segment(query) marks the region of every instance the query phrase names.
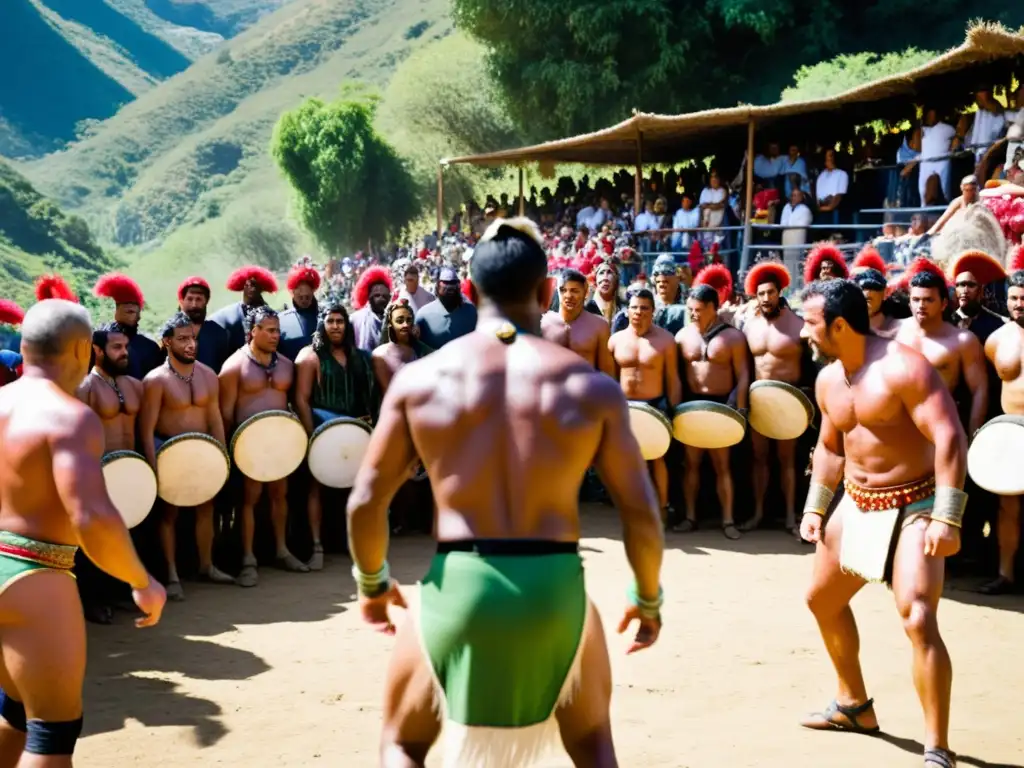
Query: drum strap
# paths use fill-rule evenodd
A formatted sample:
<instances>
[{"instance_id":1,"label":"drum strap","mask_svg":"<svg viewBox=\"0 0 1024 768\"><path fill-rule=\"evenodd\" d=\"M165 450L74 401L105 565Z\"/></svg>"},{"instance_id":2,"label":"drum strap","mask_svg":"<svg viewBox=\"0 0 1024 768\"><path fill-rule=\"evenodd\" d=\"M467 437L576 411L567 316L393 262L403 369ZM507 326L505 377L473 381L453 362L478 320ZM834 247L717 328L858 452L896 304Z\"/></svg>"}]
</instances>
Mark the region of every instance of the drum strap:
<instances>
[{"instance_id":1,"label":"drum strap","mask_svg":"<svg viewBox=\"0 0 1024 768\"><path fill-rule=\"evenodd\" d=\"M712 340L730 326L722 321L718 321L706 330L702 335L701 360L706 362L708 359L707 354L709 346Z\"/></svg>"}]
</instances>

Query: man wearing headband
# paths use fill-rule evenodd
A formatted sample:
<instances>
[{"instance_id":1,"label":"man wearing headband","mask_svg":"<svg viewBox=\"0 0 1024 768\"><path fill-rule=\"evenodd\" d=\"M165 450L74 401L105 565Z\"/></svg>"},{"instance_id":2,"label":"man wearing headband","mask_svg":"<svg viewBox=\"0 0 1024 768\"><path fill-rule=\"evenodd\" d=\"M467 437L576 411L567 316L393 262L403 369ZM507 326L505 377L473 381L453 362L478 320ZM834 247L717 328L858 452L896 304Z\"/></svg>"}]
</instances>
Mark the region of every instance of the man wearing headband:
<instances>
[{"instance_id":1,"label":"man wearing headband","mask_svg":"<svg viewBox=\"0 0 1024 768\"><path fill-rule=\"evenodd\" d=\"M894 338L925 356L937 370L953 396L969 404L968 434L974 434L986 420L988 405L988 378L983 350L976 336L968 331L963 331L944 321L943 314L948 303L948 287L945 275L939 267L925 258L919 258L908 267L905 278L909 282L912 317L900 321Z\"/></svg>"},{"instance_id":2,"label":"man wearing headband","mask_svg":"<svg viewBox=\"0 0 1024 768\"><path fill-rule=\"evenodd\" d=\"M127 276L119 273L109 273L99 278L94 287L93 292L97 297L113 299L115 305L114 322L118 324L129 339L127 375L141 381L149 372L163 363L164 352L154 340L139 332L138 326L144 299L141 289L136 282Z\"/></svg>"},{"instance_id":3,"label":"man wearing headband","mask_svg":"<svg viewBox=\"0 0 1024 768\"><path fill-rule=\"evenodd\" d=\"M352 305L354 310L350 319L354 334L355 346L367 353L371 353L379 343L382 330L384 311L390 300L393 284L389 271L383 266L372 266L364 271L356 282L352 292Z\"/></svg>"},{"instance_id":4,"label":"man wearing headband","mask_svg":"<svg viewBox=\"0 0 1024 768\"><path fill-rule=\"evenodd\" d=\"M301 261L290 270L286 284L292 298L292 305L279 314L281 334L280 343L280 353L290 360L294 361L300 350L309 345L319 319L319 311L315 295L321 284L320 274L314 266L306 261Z\"/></svg>"},{"instance_id":5,"label":"man wearing headband","mask_svg":"<svg viewBox=\"0 0 1024 768\"><path fill-rule=\"evenodd\" d=\"M546 312L542 318L542 335L547 340L574 351L597 370L614 377L616 372L615 365L608 348L610 333L608 323L583 309L587 291L587 282L583 274L575 270L568 269L563 271L558 280L559 310Z\"/></svg>"},{"instance_id":6,"label":"man wearing headband","mask_svg":"<svg viewBox=\"0 0 1024 768\"><path fill-rule=\"evenodd\" d=\"M422 765L444 724L446 762L451 765L532 765L561 742L576 765L615 765L609 710L612 681L600 615L586 598L579 540L578 490L586 469L596 463L624 521L627 556L635 574L620 632L636 619L641 625L630 651L651 646L660 630L662 536L657 500L630 428L626 404L617 384L571 352L539 337L541 316L551 302L546 259L537 226L525 218L492 222L474 251L471 274L480 303L478 329L400 370L391 382L348 504L349 536L362 618L381 632L396 632L387 609L406 604L387 566L389 502L419 455L436 484L438 549L409 617L399 628L386 684L382 755L389 764Z\"/></svg>"},{"instance_id":7,"label":"man wearing headband","mask_svg":"<svg viewBox=\"0 0 1024 768\"><path fill-rule=\"evenodd\" d=\"M196 342L195 359L209 368L218 375L223 365L232 352L228 332L220 325L207 317L208 304L210 297L210 287L208 282L200 276L189 276L179 285L177 294L179 310L191 319Z\"/></svg>"},{"instance_id":8,"label":"man wearing headband","mask_svg":"<svg viewBox=\"0 0 1024 768\"><path fill-rule=\"evenodd\" d=\"M816 381L816 400L821 410L821 427L813 458L813 472L801 525L802 538L817 544L812 582L806 598L838 677L837 697L822 711L809 716L800 723L807 728L874 734L880 730L860 669L858 631L849 603L865 583L878 580L890 586L913 653L913 679L925 715L924 763L933 768L954 768L957 756L949 750L948 732L952 671L949 655L938 630L937 609L943 589L945 558L956 553L967 497L963 490L967 461L967 440L948 389L937 371L924 356L905 345L871 334L864 294L851 280L812 283L803 293L804 334L817 360L827 362ZM846 492L826 522L825 517L841 479Z\"/></svg>"},{"instance_id":9,"label":"man wearing headband","mask_svg":"<svg viewBox=\"0 0 1024 768\"><path fill-rule=\"evenodd\" d=\"M655 325L666 330L673 336L679 332L686 323L687 315L685 303L685 292L681 287L674 256L662 255L656 260L652 270L652 277L655 287L656 306L653 321Z\"/></svg>"},{"instance_id":10,"label":"man wearing headband","mask_svg":"<svg viewBox=\"0 0 1024 768\"><path fill-rule=\"evenodd\" d=\"M245 318L254 308L265 305L263 293L276 293L278 289L277 281L273 273L263 267L248 265L235 270L228 278L226 286L229 291L241 293L241 300L217 311L209 318L227 331L229 340L229 350L233 353L247 344L247 336Z\"/></svg>"},{"instance_id":11,"label":"man wearing headband","mask_svg":"<svg viewBox=\"0 0 1024 768\"><path fill-rule=\"evenodd\" d=\"M200 433L209 435L225 446L225 430L220 409L218 376L212 369L197 360L196 353L197 346L193 317L179 311L165 323L161 335L167 356L164 364L148 374L143 382L143 397L138 419L140 451L157 473L157 451L169 438L188 433ZM198 555L200 579L217 584L233 584L234 580L213 565L214 523L214 506L212 501L195 507L195 536ZM185 597L176 566L178 508L158 500L161 510L159 526L162 553L168 568L167 594L172 601L182 601Z\"/></svg>"},{"instance_id":12,"label":"man wearing headband","mask_svg":"<svg viewBox=\"0 0 1024 768\"><path fill-rule=\"evenodd\" d=\"M438 301L429 303L417 311L416 320L420 340L433 349L440 349L447 343L470 333L475 329L477 320L477 308L463 297L457 271L452 266L444 266L439 271L436 292Z\"/></svg>"},{"instance_id":13,"label":"man wearing headband","mask_svg":"<svg viewBox=\"0 0 1024 768\"><path fill-rule=\"evenodd\" d=\"M870 328L874 334L887 338L894 338L899 326L899 319L890 315L888 311L890 302L886 297L888 286L884 275L875 268L866 268L857 272L852 279L862 291L868 306Z\"/></svg>"},{"instance_id":14,"label":"man wearing headband","mask_svg":"<svg viewBox=\"0 0 1024 768\"><path fill-rule=\"evenodd\" d=\"M264 305L252 309L245 320L250 341L227 360L219 376L221 409L226 433L230 435L245 421L256 414L273 410L287 410L289 392L294 381L295 365L277 352L280 336L279 318L275 311ZM255 508L266 486L270 497L271 519L276 549L276 564L287 571L308 572L309 568L288 550L286 541L288 508L287 499L287 478L267 483L244 477L241 523L243 557L241 571L235 582L241 587L255 587L258 582L257 561L253 551L255 528Z\"/></svg>"},{"instance_id":15,"label":"man wearing headband","mask_svg":"<svg viewBox=\"0 0 1024 768\"><path fill-rule=\"evenodd\" d=\"M744 284L745 293L756 298L758 312L747 316L742 329L754 361L754 379L780 382L799 387L803 376L803 362L806 346L801 337L803 322L783 301L781 294L791 284L791 274L782 262L762 261L750 269ZM771 441L752 428L750 432L754 456L753 465L754 516L739 528L744 532L755 530L764 517L764 501L768 488L771 465ZM780 473L781 488L786 506L785 527L794 537L799 535L799 525L796 516L796 467L795 456L797 443L796 439L774 441L777 450Z\"/></svg>"},{"instance_id":16,"label":"man wearing headband","mask_svg":"<svg viewBox=\"0 0 1024 768\"><path fill-rule=\"evenodd\" d=\"M374 374L370 355L356 346L355 335L347 310L340 299L329 297L325 302L311 345L301 350L296 360L295 411L310 437L321 424L341 416L363 420L371 424L375 422L379 410L380 394ZM307 565L312 571L324 568L324 551L321 539L322 519L321 485L311 476L307 504L307 514L313 541L313 554Z\"/></svg>"}]
</instances>

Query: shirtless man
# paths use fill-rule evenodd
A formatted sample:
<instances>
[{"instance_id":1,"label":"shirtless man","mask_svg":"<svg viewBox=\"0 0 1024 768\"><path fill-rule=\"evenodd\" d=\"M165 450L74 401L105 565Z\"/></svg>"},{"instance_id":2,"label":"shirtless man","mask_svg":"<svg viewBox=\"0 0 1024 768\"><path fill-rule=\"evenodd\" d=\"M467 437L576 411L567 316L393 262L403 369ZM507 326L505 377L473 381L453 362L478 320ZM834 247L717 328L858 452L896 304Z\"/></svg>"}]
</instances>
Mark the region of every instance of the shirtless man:
<instances>
[{"instance_id":1,"label":"shirtless man","mask_svg":"<svg viewBox=\"0 0 1024 768\"><path fill-rule=\"evenodd\" d=\"M653 323L655 302L653 294L648 289L641 289L633 292L627 307L629 324L627 328L611 335L608 345L618 371L618 381L627 400L644 402L662 412L671 420L673 409L681 402L682 392L678 369L676 344L671 334ZM663 521L667 522L668 492L668 471L664 457L648 463L657 491Z\"/></svg>"},{"instance_id":2,"label":"shirtless man","mask_svg":"<svg viewBox=\"0 0 1024 768\"><path fill-rule=\"evenodd\" d=\"M577 270L565 270L560 277L558 285L559 301L559 311L545 313L542 319L542 336L547 340L574 351L596 369L610 376L615 377L615 362L609 350L610 325L596 315L583 311L588 288L586 278Z\"/></svg>"},{"instance_id":3,"label":"shirtless man","mask_svg":"<svg viewBox=\"0 0 1024 768\"><path fill-rule=\"evenodd\" d=\"M894 338L900 326L900 320L890 315L887 311L887 304L885 295L887 288L887 283L883 274L874 268L866 268L857 272L851 279L861 288L868 307L870 328L872 332L885 338Z\"/></svg>"},{"instance_id":4,"label":"shirtless man","mask_svg":"<svg viewBox=\"0 0 1024 768\"><path fill-rule=\"evenodd\" d=\"M763 261L754 266L748 274L745 283L745 293L756 297L759 311L748 318L742 329L754 361L754 379L787 383L800 387L804 344L800 336L804 321L788 307L781 304L781 293L791 282L791 274L781 262ZM770 466L770 440L752 429L750 433L753 449L754 516L740 527L741 532L752 531L760 525L764 515L764 499L768 489ZM786 508L785 526L794 536L799 533L796 517L796 478L795 459L797 440L777 440L776 444L782 490Z\"/></svg>"},{"instance_id":5,"label":"shirtless man","mask_svg":"<svg viewBox=\"0 0 1024 768\"><path fill-rule=\"evenodd\" d=\"M99 416L103 429L105 454L122 450L136 451L135 426L142 399L142 382L127 375L129 359L129 336L119 324L113 323L93 332L92 341L95 364L76 392L77 397ZM96 623L109 624L113 621L111 603L117 589L82 552L76 558L76 572L86 618Z\"/></svg>"},{"instance_id":6,"label":"shirtless man","mask_svg":"<svg viewBox=\"0 0 1024 768\"><path fill-rule=\"evenodd\" d=\"M955 393L963 380L969 393L971 403L967 434L972 434L983 425L987 415L988 401L988 381L983 350L976 336L968 330L961 330L944 321L943 316L948 300L947 284L940 268L924 259L918 259L908 268L912 317L902 320L894 337L898 341L921 353L938 371L950 392Z\"/></svg>"},{"instance_id":7,"label":"shirtless man","mask_svg":"<svg viewBox=\"0 0 1024 768\"><path fill-rule=\"evenodd\" d=\"M697 284L691 288L687 303L690 322L675 337L684 370L683 385L691 400L705 400L734 405L742 414L746 415L750 375L746 337L742 332L720 320L717 313L720 298L718 292L708 284ZM722 531L732 541L741 537L733 518L734 491L730 465L730 448L708 450L716 475L716 486L722 513ZM684 533L696 530L698 525L696 504L700 480L700 469L705 450L687 445L683 486L686 518L672 530Z\"/></svg>"},{"instance_id":8,"label":"shirtless man","mask_svg":"<svg viewBox=\"0 0 1024 768\"><path fill-rule=\"evenodd\" d=\"M226 433L230 434L248 418L267 410L287 410L289 392L294 380L295 364L276 352L280 337L279 319L275 311L264 305L250 311L246 318L248 343L228 357L219 376L220 390L220 405ZM297 559L287 548L287 478L265 484L244 476L241 524L243 552L242 570L235 581L241 587L255 587L258 583L257 561L253 552L255 528L255 508L266 484L270 496L271 518L275 540L277 564L286 570L297 572L309 572L309 567Z\"/></svg>"},{"instance_id":9,"label":"shirtless man","mask_svg":"<svg viewBox=\"0 0 1024 768\"><path fill-rule=\"evenodd\" d=\"M989 336L985 344L985 355L994 367L1001 381L1001 402L1003 413L1024 416L1024 269L1011 273L1008 281L1007 302L1011 322L1005 324ZM996 530L999 554L999 572L997 578L983 585L979 590L982 594L998 595L1016 591L1015 570L1015 561L1020 539L1020 513L1021 505L1019 496L1001 496Z\"/></svg>"},{"instance_id":10,"label":"shirtless man","mask_svg":"<svg viewBox=\"0 0 1024 768\"><path fill-rule=\"evenodd\" d=\"M219 407L219 389L217 377L211 368L196 360L197 341L191 317L179 311L165 323L160 335L168 355L164 364L149 373L143 381L143 397L139 417L139 437L143 454L156 473L157 469L157 450L166 440L181 434L194 432L208 434L225 446L225 431ZM213 565L214 505L212 500L195 508L195 532L198 554L200 579L219 584L232 584L234 580ZM160 521L161 546L168 570L167 594L175 602L184 600L184 593L176 567L176 526L179 509L162 501L163 511Z\"/></svg>"},{"instance_id":11,"label":"shirtless man","mask_svg":"<svg viewBox=\"0 0 1024 768\"><path fill-rule=\"evenodd\" d=\"M630 427L626 405L618 385L571 352L540 338L540 318L550 302L545 255L532 221L493 222L474 252L471 274L481 302L478 329L399 371L392 381L348 505L349 534L362 618L381 632L394 633L388 606L406 604L387 567L387 505L419 453L431 477L446 479L437 485L439 550L419 592L419 605L399 627L387 678L380 762L389 766L422 766L442 727L435 701L435 679L444 695L446 764L531 765L560 739L575 766L616 767L609 712L612 685L608 653L598 612L586 598L579 554L578 488L587 467L596 464L622 515L627 556L636 578L619 632L638 619L641 625L629 652L654 644L661 627L659 575L663 545L656 498ZM648 296L647 323L654 301Z\"/></svg>"},{"instance_id":12,"label":"shirtless man","mask_svg":"<svg viewBox=\"0 0 1024 768\"><path fill-rule=\"evenodd\" d=\"M105 437L99 417L73 395L87 372L91 350L91 321L86 309L69 301L47 299L27 310L22 327L23 378L0 389L0 687L0 764L68 768L82 727L82 690L86 664L86 634L77 587L70 573L78 545L101 569L133 588L133 599L144 614L135 625L148 628L159 621L166 598L163 588L143 568L123 521L107 495L101 465Z\"/></svg>"},{"instance_id":13,"label":"shirtless man","mask_svg":"<svg viewBox=\"0 0 1024 768\"><path fill-rule=\"evenodd\" d=\"M939 632L936 614L943 587L944 559L959 550L959 530L967 497L962 490L966 472L967 441L952 398L941 376L925 357L905 345L870 334L866 301L854 282L839 280L809 285L803 296L804 334L818 360L831 362L820 373L815 386L822 424L813 459L813 474L801 526L802 537L817 544L812 584L806 597L838 676L838 696L825 710L803 720L804 727L872 733L879 731L872 700L868 698L859 662L859 638L849 602L868 580L889 583L913 651L913 678L925 716L925 767L954 768L956 760L947 743L952 675L950 659ZM826 525L824 516L838 484L845 477L845 493ZM892 502L890 491L897 491L900 501Z\"/></svg>"},{"instance_id":14,"label":"shirtless man","mask_svg":"<svg viewBox=\"0 0 1024 768\"><path fill-rule=\"evenodd\" d=\"M409 300L402 298L386 307L380 345L372 353L373 370L381 395L385 393L393 377L401 367L434 351L417 338L415 332L415 315Z\"/></svg>"}]
</instances>

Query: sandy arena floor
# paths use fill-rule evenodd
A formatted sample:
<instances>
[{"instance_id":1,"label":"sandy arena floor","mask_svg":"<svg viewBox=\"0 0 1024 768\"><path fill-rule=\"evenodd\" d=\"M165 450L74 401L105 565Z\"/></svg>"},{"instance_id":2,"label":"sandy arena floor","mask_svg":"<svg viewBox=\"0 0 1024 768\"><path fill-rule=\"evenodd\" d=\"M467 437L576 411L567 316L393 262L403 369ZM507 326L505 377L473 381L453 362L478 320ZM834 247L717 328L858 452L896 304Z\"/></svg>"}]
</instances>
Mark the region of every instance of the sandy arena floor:
<instances>
[{"instance_id":1,"label":"sandy arena floor","mask_svg":"<svg viewBox=\"0 0 1024 768\"><path fill-rule=\"evenodd\" d=\"M665 629L656 648L627 659L624 637L610 636L615 685L613 714L620 765L694 768L920 766L922 720L910 676L910 651L888 593L881 587L866 588L853 603L862 633L862 660L885 736L873 738L801 730L794 722L801 713L824 706L833 695L834 677L802 595L810 570L810 552L776 531L758 532L734 544L714 530L669 537L663 577L667 592ZM266 569L256 590L187 584L188 603L169 605L162 624L153 630L135 631L124 613L111 628L91 626L84 740L79 745L76 763L82 766L336 766L370 768L375 762L384 671L392 641L364 628L352 608L353 585L345 560L336 556L322 574L292 575ZM956 669L951 739L963 767L1012 768L1024 767L1024 735L1020 705L1024 684L1024 599L985 598L948 586L940 617ZM607 627L617 622L629 576L615 514L605 507L588 508L585 540L588 586ZM424 572L432 547L425 537L393 541L391 563L398 579L410 585ZM547 768L570 765L562 758L544 763Z\"/></svg>"}]
</instances>

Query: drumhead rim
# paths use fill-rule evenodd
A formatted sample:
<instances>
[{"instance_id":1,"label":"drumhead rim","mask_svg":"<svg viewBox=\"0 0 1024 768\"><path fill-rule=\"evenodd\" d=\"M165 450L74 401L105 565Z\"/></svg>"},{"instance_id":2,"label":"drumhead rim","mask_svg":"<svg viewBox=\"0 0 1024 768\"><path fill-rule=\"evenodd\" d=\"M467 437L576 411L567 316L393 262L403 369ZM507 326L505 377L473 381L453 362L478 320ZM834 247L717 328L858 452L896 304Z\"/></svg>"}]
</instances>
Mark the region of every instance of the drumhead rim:
<instances>
[{"instance_id":1,"label":"drumhead rim","mask_svg":"<svg viewBox=\"0 0 1024 768\"><path fill-rule=\"evenodd\" d=\"M778 381L765 379L752 383L748 391L748 399L752 393L758 389L767 389L771 388L778 389L788 392L796 396L801 403L806 413L809 425L814 424L815 411L814 404L804 391L792 384ZM753 411L753 404L751 400L751 408Z\"/></svg>"},{"instance_id":2,"label":"drumhead rim","mask_svg":"<svg viewBox=\"0 0 1024 768\"><path fill-rule=\"evenodd\" d=\"M206 433L198 432L185 432L167 439L156 451L157 458L159 458L160 454L170 447L191 439L199 439L217 446L220 450L226 461L230 464L230 458L224 445L213 436Z\"/></svg>"},{"instance_id":3,"label":"drumhead rim","mask_svg":"<svg viewBox=\"0 0 1024 768\"><path fill-rule=\"evenodd\" d=\"M710 400L691 400L678 405L673 410L673 419L678 416L694 411L711 411L730 418L745 429L746 425L746 420L739 411L729 405Z\"/></svg>"},{"instance_id":4,"label":"drumhead rim","mask_svg":"<svg viewBox=\"0 0 1024 768\"><path fill-rule=\"evenodd\" d=\"M116 460L123 458L134 458L142 461L149 466L144 456L138 452L128 449L121 449L105 453L101 459L101 467Z\"/></svg>"},{"instance_id":5,"label":"drumhead rim","mask_svg":"<svg viewBox=\"0 0 1024 768\"><path fill-rule=\"evenodd\" d=\"M245 420L237 426L231 439L229 449L231 456L235 453L236 442L243 433L246 427L251 424L270 417L284 417L296 422L301 429L305 430L297 416L290 411L281 409L273 409L255 414Z\"/></svg>"},{"instance_id":6,"label":"drumhead rim","mask_svg":"<svg viewBox=\"0 0 1024 768\"><path fill-rule=\"evenodd\" d=\"M982 426L977 429L972 438L972 445L974 439L984 431L989 426L993 424L1014 424L1020 426L1024 426L1024 415L1012 414L1000 414L985 422Z\"/></svg>"},{"instance_id":7,"label":"drumhead rim","mask_svg":"<svg viewBox=\"0 0 1024 768\"><path fill-rule=\"evenodd\" d=\"M672 427L671 422L665 413L645 402L641 401L627 401L630 410L634 410L654 416L666 426L670 433Z\"/></svg>"},{"instance_id":8,"label":"drumhead rim","mask_svg":"<svg viewBox=\"0 0 1024 768\"><path fill-rule=\"evenodd\" d=\"M351 424L359 427L364 430L367 434L372 434L372 427L364 421L353 417L343 416L338 416L336 418L326 421L317 427L311 435L309 441L310 445L324 432L329 428L342 424Z\"/></svg>"}]
</instances>

